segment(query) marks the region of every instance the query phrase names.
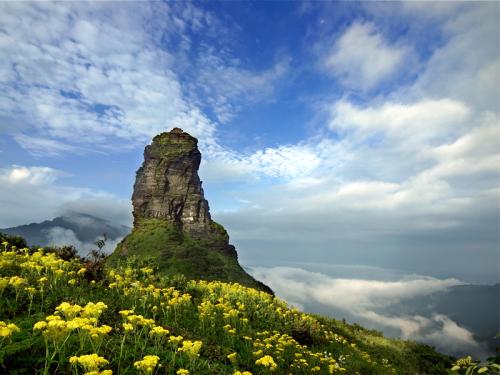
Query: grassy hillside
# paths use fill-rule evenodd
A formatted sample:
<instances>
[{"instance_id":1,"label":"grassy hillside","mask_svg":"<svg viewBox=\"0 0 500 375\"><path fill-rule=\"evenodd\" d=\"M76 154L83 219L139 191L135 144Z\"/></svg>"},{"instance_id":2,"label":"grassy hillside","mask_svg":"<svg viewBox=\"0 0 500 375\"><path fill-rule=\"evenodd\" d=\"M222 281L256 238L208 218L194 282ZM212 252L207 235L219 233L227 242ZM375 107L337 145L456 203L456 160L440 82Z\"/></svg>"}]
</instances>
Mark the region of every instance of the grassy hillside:
<instances>
[{"instance_id":1,"label":"grassy hillside","mask_svg":"<svg viewBox=\"0 0 500 375\"><path fill-rule=\"evenodd\" d=\"M320 374L444 374L451 364L450 360L427 346L406 341L386 339L381 334L335 320L302 313L272 295L236 284L213 281L188 280L182 276L160 277L155 274L156 264L148 264L132 256L101 273L98 264L73 258L64 260L54 253L11 247L5 242L0 253L0 372L13 374L112 374Z\"/></svg>"},{"instance_id":2,"label":"grassy hillside","mask_svg":"<svg viewBox=\"0 0 500 375\"><path fill-rule=\"evenodd\" d=\"M162 219L141 219L130 234L118 245L114 253L109 257L108 262L115 264L124 258L132 256L154 263L162 275L168 276L182 274L189 278L197 279L236 282L243 285L266 291L268 290L263 284L255 280L242 269L237 260L236 253L228 253L224 247L227 242L228 236L224 228L216 223L212 222L214 229L212 237L206 240L194 239L174 225Z\"/></svg>"}]
</instances>

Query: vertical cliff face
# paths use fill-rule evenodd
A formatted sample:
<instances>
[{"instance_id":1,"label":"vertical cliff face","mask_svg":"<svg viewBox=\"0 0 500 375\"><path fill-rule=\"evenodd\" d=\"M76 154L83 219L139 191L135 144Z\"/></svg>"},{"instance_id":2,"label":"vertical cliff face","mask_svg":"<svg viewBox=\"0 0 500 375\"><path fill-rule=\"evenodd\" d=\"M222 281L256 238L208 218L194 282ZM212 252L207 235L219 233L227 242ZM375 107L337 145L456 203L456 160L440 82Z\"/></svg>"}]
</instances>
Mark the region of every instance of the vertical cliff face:
<instances>
[{"instance_id":1,"label":"vertical cliff face","mask_svg":"<svg viewBox=\"0 0 500 375\"><path fill-rule=\"evenodd\" d=\"M201 155L197 147L197 139L175 127L172 131L157 135L149 146L145 147L143 164L137 171L132 198L134 223L132 233L125 237L110 258L110 262L131 255L154 260L163 274L170 275L181 273L190 278L216 280L236 282L272 293L270 289L247 274L238 263L236 250L229 242L229 237L225 229L211 219L208 202L205 198L198 172L201 159Z\"/></svg>"},{"instance_id":2,"label":"vertical cliff face","mask_svg":"<svg viewBox=\"0 0 500 375\"><path fill-rule=\"evenodd\" d=\"M151 145L147 146L144 152L144 162L137 172L136 180L132 197L134 225L138 224L141 219L158 218L170 221L195 238L207 237L211 229L211 221L208 203L205 198L198 172L201 159L201 155L197 147L197 139L175 127L172 131L155 136Z\"/></svg>"}]
</instances>

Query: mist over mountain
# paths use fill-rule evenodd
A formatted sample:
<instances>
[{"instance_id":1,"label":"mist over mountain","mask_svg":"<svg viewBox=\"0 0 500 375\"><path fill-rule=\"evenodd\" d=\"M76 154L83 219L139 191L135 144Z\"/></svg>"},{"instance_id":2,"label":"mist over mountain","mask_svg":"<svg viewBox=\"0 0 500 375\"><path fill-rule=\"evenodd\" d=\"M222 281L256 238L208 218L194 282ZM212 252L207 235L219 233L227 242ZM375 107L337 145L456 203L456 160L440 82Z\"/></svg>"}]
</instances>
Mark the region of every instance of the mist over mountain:
<instances>
[{"instance_id":1,"label":"mist over mountain","mask_svg":"<svg viewBox=\"0 0 500 375\"><path fill-rule=\"evenodd\" d=\"M434 346L441 352L456 356L472 355L477 358L486 358L494 355L499 340L494 338L500 330L500 284L490 285L472 285L453 278L443 279L420 275L406 275L395 270L385 270L374 267L338 265L316 265L309 263L302 267L297 265L267 267L261 266L249 267L249 272L270 286L280 298L308 313L314 313L341 319L380 331L387 336L413 340Z\"/></svg>"},{"instance_id":2,"label":"mist over mountain","mask_svg":"<svg viewBox=\"0 0 500 375\"><path fill-rule=\"evenodd\" d=\"M30 246L46 246L51 245L55 246L70 245L74 246L81 255L86 255L89 250L95 247L94 242L105 233L107 237L106 245L103 250L108 253L112 251L116 245L126 234L130 232L130 228L124 225L113 223L107 220L87 214L76 212L68 212L51 220L46 220L39 223L32 223L8 228L0 229L1 232L11 235L18 235L23 237Z\"/></svg>"}]
</instances>

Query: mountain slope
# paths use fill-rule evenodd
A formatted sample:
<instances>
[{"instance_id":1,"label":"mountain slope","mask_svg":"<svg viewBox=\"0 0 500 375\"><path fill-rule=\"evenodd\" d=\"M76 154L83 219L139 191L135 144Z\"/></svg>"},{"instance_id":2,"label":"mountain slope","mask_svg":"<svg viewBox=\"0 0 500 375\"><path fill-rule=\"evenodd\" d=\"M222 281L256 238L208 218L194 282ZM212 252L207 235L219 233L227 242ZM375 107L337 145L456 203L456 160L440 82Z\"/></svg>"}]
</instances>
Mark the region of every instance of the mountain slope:
<instances>
[{"instance_id":1,"label":"mountain slope","mask_svg":"<svg viewBox=\"0 0 500 375\"><path fill-rule=\"evenodd\" d=\"M197 147L197 139L175 127L169 132L162 133L153 138L152 143L145 148L143 165L137 171L132 198L134 223L133 231L119 244L109 260L111 263L132 256L152 259L160 266L159 272L165 275L182 274L189 278L235 282L272 293L269 288L245 272L238 262L236 250L229 242L229 236L222 226L211 219L208 202L205 198L198 171L202 156Z\"/></svg>"},{"instance_id":2,"label":"mountain slope","mask_svg":"<svg viewBox=\"0 0 500 375\"><path fill-rule=\"evenodd\" d=\"M77 259L63 261L51 253L17 250L3 244L0 250L0 280L9 280L3 287L0 302L2 337L0 344L1 372L20 374L45 373L49 374L88 373L103 374L141 374L242 375L291 374L298 375L321 374L383 375L392 374L444 374L451 365L451 359L436 352L430 347L412 342L388 339L376 332L335 320L302 313L272 295L235 284L189 280L181 277L167 278L160 276L148 263L136 258L126 258L126 265L109 268L97 278Z\"/></svg>"}]
</instances>

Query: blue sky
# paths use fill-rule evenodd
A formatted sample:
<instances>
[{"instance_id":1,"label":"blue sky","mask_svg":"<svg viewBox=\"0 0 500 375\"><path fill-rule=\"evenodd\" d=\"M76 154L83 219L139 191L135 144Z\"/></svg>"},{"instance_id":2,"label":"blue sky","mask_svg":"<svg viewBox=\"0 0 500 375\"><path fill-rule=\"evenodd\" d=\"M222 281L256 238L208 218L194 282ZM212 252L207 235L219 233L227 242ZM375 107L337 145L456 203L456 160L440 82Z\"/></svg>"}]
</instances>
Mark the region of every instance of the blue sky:
<instances>
[{"instance_id":1,"label":"blue sky","mask_svg":"<svg viewBox=\"0 0 500 375\"><path fill-rule=\"evenodd\" d=\"M136 170L142 161L142 150L154 135L178 126L199 138L203 159L200 172L213 217L227 227L243 263L264 265L292 261L365 265L470 282L497 282L499 275L499 83L500 61L498 19L499 3L401 2L296 2L12 3L0 4L0 203L0 228L51 218L69 210L82 211L123 223L130 223L130 198Z\"/></svg>"}]
</instances>

